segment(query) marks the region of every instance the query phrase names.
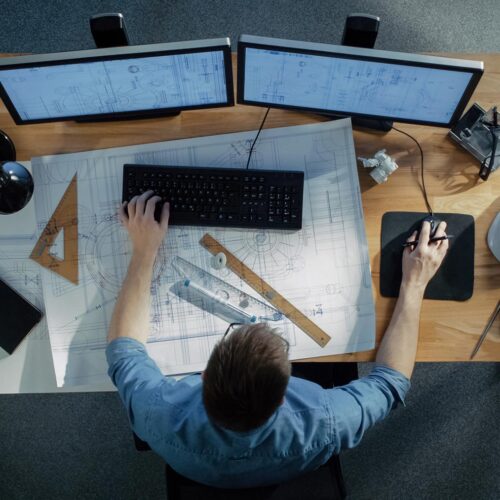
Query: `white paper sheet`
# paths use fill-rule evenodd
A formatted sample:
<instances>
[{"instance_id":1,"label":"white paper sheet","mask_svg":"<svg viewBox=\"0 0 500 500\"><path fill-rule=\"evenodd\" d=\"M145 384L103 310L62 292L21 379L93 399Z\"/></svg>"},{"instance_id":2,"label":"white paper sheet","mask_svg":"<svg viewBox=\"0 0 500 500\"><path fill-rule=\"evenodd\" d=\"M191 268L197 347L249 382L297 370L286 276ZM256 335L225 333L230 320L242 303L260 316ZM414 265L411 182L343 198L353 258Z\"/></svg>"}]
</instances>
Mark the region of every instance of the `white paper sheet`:
<instances>
[{"instance_id":1,"label":"white paper sheet","mask_svg":"<svg viewBox=\"0 0 500 500\"><path fill-rule=\"evenodd\" d=\"M171 227L156 262L152 289L151 329L147 349L166 375L203 370L213 346L228 324L181 299L170 290L179 279L171 265L172 258L178 255L257 297L258 295L227 269L217 271L211 267L211 255L198 243L203 234L209 232L239 258L328 333L333 338L323 349L287 320L278 324L291 343L291 359L373 349L375 337L375 318L367 246L350 119L319 124L263 130L252 154L251 168L298 170L306 171L302 231L238 230L230 229ZM131 249L126 232L119 224L116 213L121 200L123 163L132 163L227 167L245 167L249 149L256 132L246 132L79 153L32 158L36 187L36 208L39 233L43 230L74 174L78 172L79 285L75 286L58 275L43 268L42 279L46 313L58 386L99 383L105 380L107 367L105 359L106 335L114 305L131 255Z\"/></svg>"}]
</instances>

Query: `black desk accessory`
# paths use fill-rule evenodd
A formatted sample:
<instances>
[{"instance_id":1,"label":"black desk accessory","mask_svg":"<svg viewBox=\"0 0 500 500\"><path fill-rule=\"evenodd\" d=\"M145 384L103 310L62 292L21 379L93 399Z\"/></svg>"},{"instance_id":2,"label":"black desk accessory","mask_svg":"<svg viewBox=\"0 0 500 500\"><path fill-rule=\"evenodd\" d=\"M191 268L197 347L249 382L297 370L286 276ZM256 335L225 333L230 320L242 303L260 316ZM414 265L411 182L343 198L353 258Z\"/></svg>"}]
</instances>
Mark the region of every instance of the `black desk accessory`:
<instances>
[{"instance_id":1,"label":"black desk accessory","mask_svg":"<svg viewBox=\"0 0 500 500\"><path fill-rule=\"evenodd\" d=\"M481 162L480 167L479 175L481 179L487 180L490 174L500 167L500 150L498 143L500 136L500 129L498 112L496 106L487 111L476 103L474 103L458 122L450 131L448 135Z\"/></svg>"},{"instance_id":2,"label":"black desk accessory","mask_svg":"<svg viewBox=\"0 0 500 500\"><path fill-rule=\"evenodd\" d=\"M446 257L437 273L429 283L424 294L424 298L430 299L463 301L469 299L473 292L474 270L474 219L471 215L448 213L435 213L435 217L447 223L447 233L455 235L453 239L449 240L449 248ZM388 212L383 215L381 237L380 294L386 297L398 297L402 276L402 263L403 245L414 230L419 230L423 221L428 215L427 213L411 212Z\"/></svg>"},{"instance_id":3,"label":"black desk accessory","mask_svg":"<svg viewBox=\"0 0 500 500\"><path fill-rule=\"evenodd\" d=\"M373 48L377 37L380 21L380 17L373 15L361 13L353 13L348 15L345 22L341 45L369 48Z\"/></svg>"},{"instance_id":4,"label":"black desk accessory","mask_svg":"<svg viewBox=\"0 0 500 500\"><path fill-rule=\"evenodd\" d=\"M89 20L91 31L97 48L105 48L123 46L129 45L129 39L124 19L122 13L105 13L92 16Z\"/></svg>"},{"instance_id":5,"label":"black desk accessory","mask_svg":"<svg viewBox=\"0 0 500 500\"><path fill-rule=\"evenodd\" d=\"M16 157L16 152L15 147L12 141L6 133L0 130L0 161L15 161Z\"/></svg>"},{"instance_id":6,"label":"black desk accessory","mask_svg":"<svg viewBox=\"0 0 500 500\"><path fill-rule=\"evenodd\" d=\"M33 179L29 171L22 165L13 161L0 162L0 214L11 214L17 212L26 206L30 200L34 189Z\"/></svg>"},{"instance_id":7,"label":"black desk accessory","mask_svg":"<svg viewBox=\"0 0 500 500\"><path fill-rule=\"evenodd\" d=\"M2 322L2 326L0 330L0 347L11 355L17 347L39 321L42 317L42 313L34 306L15 291L0 279L0 317Z\"/></svg>"}]
</instances>

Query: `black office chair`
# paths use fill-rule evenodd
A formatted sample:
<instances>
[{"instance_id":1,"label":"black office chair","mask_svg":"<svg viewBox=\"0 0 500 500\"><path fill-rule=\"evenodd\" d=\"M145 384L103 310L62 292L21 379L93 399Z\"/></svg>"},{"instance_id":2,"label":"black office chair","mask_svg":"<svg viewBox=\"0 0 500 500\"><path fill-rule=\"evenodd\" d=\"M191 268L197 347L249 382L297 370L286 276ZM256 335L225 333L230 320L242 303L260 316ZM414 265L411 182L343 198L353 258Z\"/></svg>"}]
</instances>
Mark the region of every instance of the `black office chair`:
<instances>
[{"instance_id":1,"label":"black office chair","mask_svg":"<svg viewBox=\"0 0 500 500\"><path fill-rule=\"evenodd\" d=\"M167 464L165 470L167 500L302 500L308 498L316 500L336 500L346 498L346 492L340 462L338 455L333 455L328 462L316 470L302 475L285 483L271 486L241 489L222 489L208 486L198 483L178 474Z\"/></svg>"},{"instance_id":2,"label":"black office chair","mask_svg":"<svg viewBox=\"0 0 500 500\"><path fill-rule=\"evenodd\" d=\"M167 500L274 500L301 500L305 498L337 500L346 498L346 490L339 455L333 455L325 464L314 471L305 474L285 483L272 486L242 489L222 489L211 487L198 483L178 474L167 463L165 469ZM292 363L292 369L293 375L313 381L325 388L344 385L358 378L357 363L351 362L344 363ZM150 450L149 445L133 433L135 446L138 451L145 451ZM330 490L323 486L329 480L332 484Z\"/></svg>"},{"instance_id":3,"label":"black office chair","mask_svg":"<svg viewBox=\"0 0 500 500\"><path fill-rule=\"evenodd\" d=\"M334 500L346 498L346 490L343 478L340 460L338 455L333 455L325 464L314 471L306 473L288 482L272 486L240 489L223 489L207 486L189 479L179 474L166 464L165 473L167 500L302 500L306 498ZM133 433L135 446L138 451L150 451L149 445ZM332 484L325 488L326 483Z\"/></svg>"}]
</instances>

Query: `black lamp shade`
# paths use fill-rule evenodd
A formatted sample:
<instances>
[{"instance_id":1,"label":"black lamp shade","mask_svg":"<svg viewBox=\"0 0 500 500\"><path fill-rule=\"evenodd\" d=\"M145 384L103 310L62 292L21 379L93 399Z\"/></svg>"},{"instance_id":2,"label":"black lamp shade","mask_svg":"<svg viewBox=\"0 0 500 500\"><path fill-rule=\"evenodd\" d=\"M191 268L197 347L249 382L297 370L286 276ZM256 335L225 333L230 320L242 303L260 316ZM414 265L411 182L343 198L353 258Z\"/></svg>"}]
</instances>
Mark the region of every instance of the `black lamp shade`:
<instances>
[{"instance_id":1,"label":"black lamp shade","mask_svg":"<svg viewBox=\"0 0 500 500\"><path fill-rule=\"evenodd\" d=\"M10 161L0 162L0 214L12 214L22 209L30 200L33 192L34 186L32 177L29 171L22 165L16 162Z\"/></svg>"}]
</instances>

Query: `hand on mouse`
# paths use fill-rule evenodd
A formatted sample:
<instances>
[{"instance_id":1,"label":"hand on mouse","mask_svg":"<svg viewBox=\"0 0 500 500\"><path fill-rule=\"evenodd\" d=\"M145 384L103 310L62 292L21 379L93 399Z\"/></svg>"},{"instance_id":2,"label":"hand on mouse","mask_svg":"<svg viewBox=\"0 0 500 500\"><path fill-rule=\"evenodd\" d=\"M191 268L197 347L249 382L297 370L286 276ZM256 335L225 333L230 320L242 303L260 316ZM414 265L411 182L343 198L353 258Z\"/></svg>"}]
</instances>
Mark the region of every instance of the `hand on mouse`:
<instances>
[{"instance_id":1,"label":"hand on mouse","mask_svg":"<svg viewBox=\"0 0 500 500\"><path fill-rule=\"evenodd\" d=\"M431 229L429 221L423 221L418 240L418 244L409 246L404 249L402 270L403 270L402 286L408 286L419 289L423 293L430 279L434 276L441 264L446 254L449 244L448 240L444 240L435 242L429 242ZM439 224L435 233L434 237L438 237L445 236L446 222L442 221ZM416 241L418 232L414 231L407 241Z\"/></svg>"},{"instance_id":2,"label":"hand on mouse","mask_svg":"<svg viewBox=\"0 0 500 500\"><path fill-rule=\"evenodd\" d=\"M158 196L153 196L153 191L147 191L139 196L135 196L127 205L126 201L120 208L119 213L119 219L126 228L132 241L134 255L154 261L157 252L166 234L168 228L169 212L169 203L164 203L161 216L161 222L159 223L155 220L154 215L156 204L162 199ZM127 206L127 212L124 210Z\"/></svg>"}]
</instances>

